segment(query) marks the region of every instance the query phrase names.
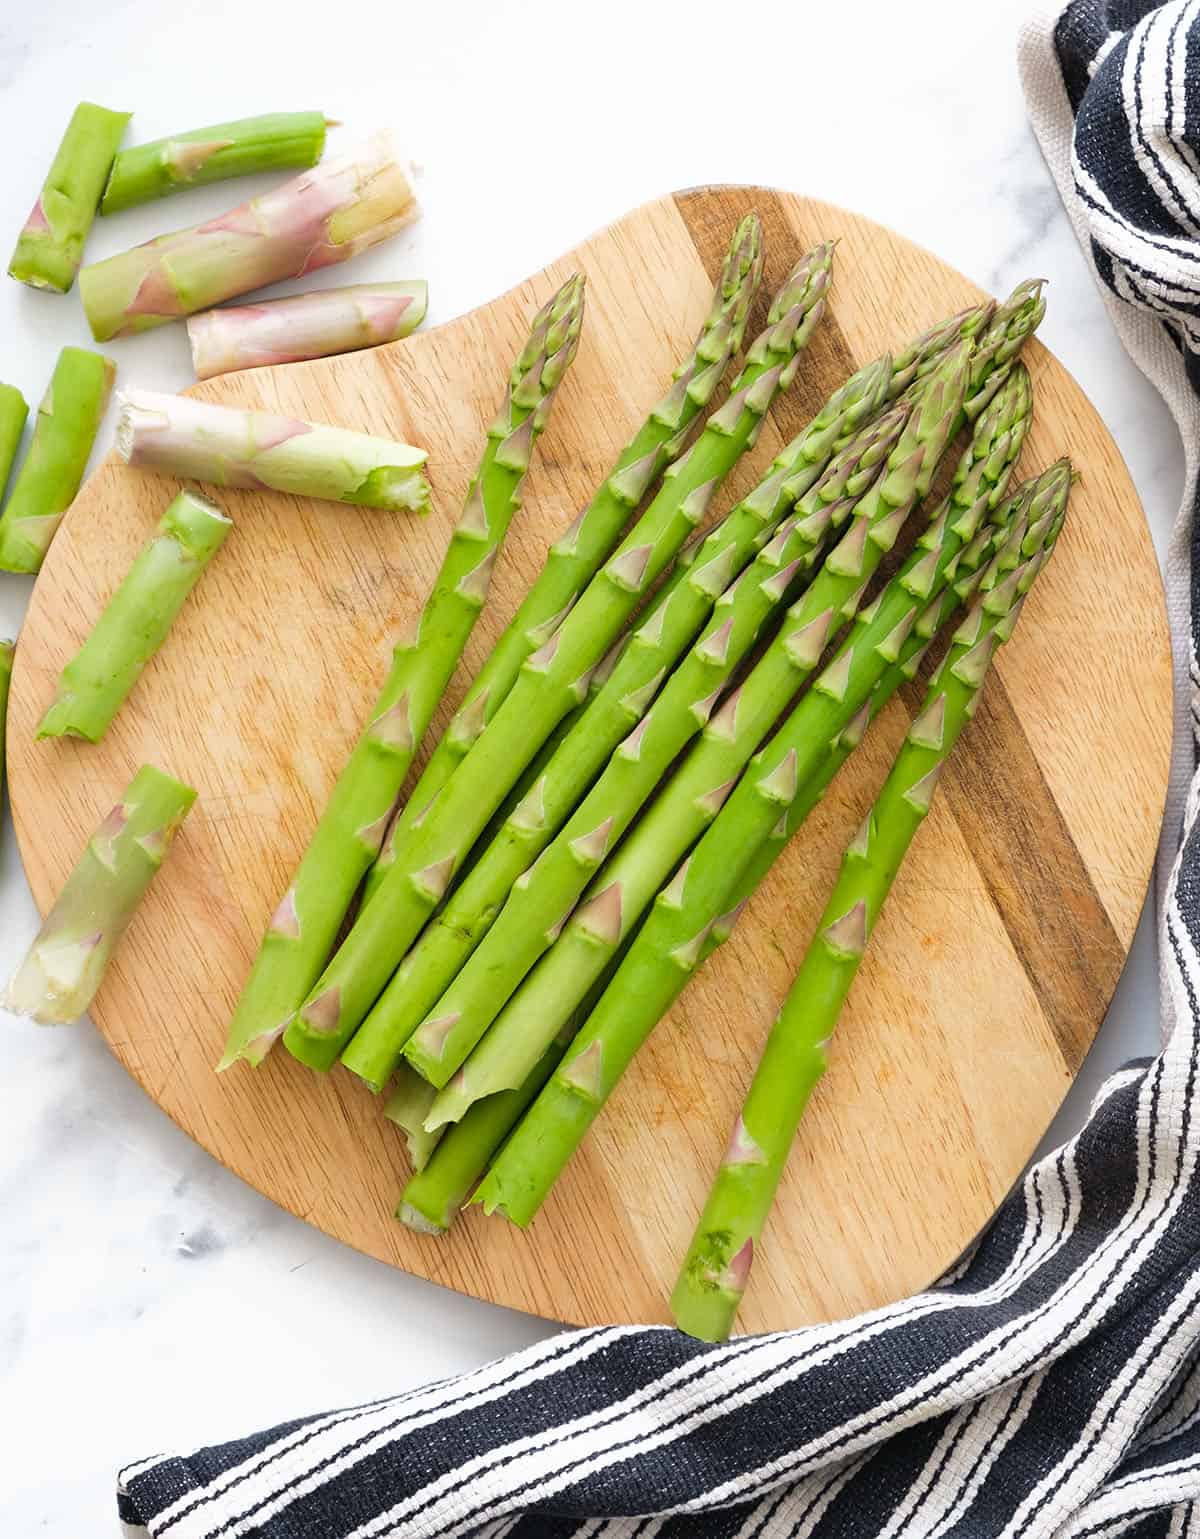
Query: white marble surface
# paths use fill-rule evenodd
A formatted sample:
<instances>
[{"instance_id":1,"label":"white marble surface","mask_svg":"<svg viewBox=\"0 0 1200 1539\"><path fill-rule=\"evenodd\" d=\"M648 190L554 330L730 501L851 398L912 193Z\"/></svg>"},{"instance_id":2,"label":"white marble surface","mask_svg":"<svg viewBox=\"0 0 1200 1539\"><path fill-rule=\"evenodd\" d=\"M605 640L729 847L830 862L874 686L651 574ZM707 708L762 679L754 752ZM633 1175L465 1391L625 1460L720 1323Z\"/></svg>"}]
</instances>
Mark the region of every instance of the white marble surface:
<instances>
[{"instance_id":1,"label":"white marble surface","mask_svg":"<svg viewBox=\"0 0 1200 1539\"><path fill-rule=\"evenodd\" d=\"M317 106L347 123L340 141L390 123L424 168L425 222L412 234L325 281L427 274L433 324L495 294L593 228L659 191L712 179L775 182L860 208L929 246L995 292L1032 272L1052 280L1044 337L1089 390L1127 458L1162 551L1182 481L1181 456L1167 415L1112 336L1024 119L1012 48L1026 0L806 5L649 4L442 0L422 8L365 0L208 0L165 7L146 0L44 0L40 6L0 4L0 246L22 222L71 106L83 96L134 109L137 138L264 109ZM6 1532L85 1535L110 1531L112 1472L120 1461L451 1373L537 1338L545 1324L454 1296L359 1257L275 1209L193 1146L129 1081L88 1027L51 1033L4 1021L5 1068L0 1080L0 1419ZM87 339L77 298L55 299L0 281L0 372L35 400L60 345ZM1156 1009L1152 945L1145 925L1085 1079L1154 1043ZM89 249L94 258L235 202L218 187L99 224ZM172 389L189 381L181 328L113 346L125 381ZM6 975L32 933L35 915L8 826L0 856L0 975ZM24 580L0 576L0 634L16 630L28 593Z\"/></svg>"}]
</instances>

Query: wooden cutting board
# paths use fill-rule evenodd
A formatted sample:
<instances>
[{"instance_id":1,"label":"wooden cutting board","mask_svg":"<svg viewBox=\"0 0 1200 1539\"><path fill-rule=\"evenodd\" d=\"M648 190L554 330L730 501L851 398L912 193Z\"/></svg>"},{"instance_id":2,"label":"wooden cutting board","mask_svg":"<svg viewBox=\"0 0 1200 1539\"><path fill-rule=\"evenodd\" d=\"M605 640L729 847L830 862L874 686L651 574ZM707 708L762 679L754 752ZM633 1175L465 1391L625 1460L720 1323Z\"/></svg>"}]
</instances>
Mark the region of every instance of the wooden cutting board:
<instances>
[{"instance_id":1,"label":"wooden cutting board","mask_svg":"<svg viewBox=\"0 0 1200 1539\"><path fill-rule=\"evenodd\" d=\"M538 568L547 543L573 518L698 327L733 222L756 207L767 230L767 295L802 249L824 237L840 238L832 305L789 398L780 404L721 505L749 487L782 443L855 366L979 294L932 256L863 218L775 190L719 187L681 193L640 208L502 298L445 326L375 352L215 380L197 394L400 437L429 447L437 510L426 522L260 493L220 494L238 526L103 745L32 740L58 674L176 488L110 460L89 481L59 533L36 588L17 657L10 720L10 774L17 835L38 906L46 910L92 827L145 759L196 785L201 798L96 1000L95 1019L114 1051L155 1101L221 1161L289 1211L375 1257L467 1293L568 1322L665 1320L668 1290L766 1029L809 937L837 863L905 730L915 699L894 701L753 905L735 940L713 960L642 1054L532 1231L524 1234L473 1210L448 1238L417 1237L390 1217L407 1169L400 1139L368 1092L344 1071L318 1078L278 1051L260 1071L211 1072L259 937L383 675L390 642L415 613L435 571L508 368L534 308L578 265L590 280L585 337L535 461L524 503L449 707ZM1111 438L1071 377L1036 343L1027 350L1039 411L1021 463L1026 474L1069 450L1083 474L1065 536L994 673L900 880L840 1027L830 1070L804 1123L739 1324L745 1329L783 1328L885 1303L931 1281L974 1236L1020 1171L1090 1047L1126 956L1148 880L1164 796L1171 712L1168 641L1159 575L1139 502Z\"/></svg>"}]
</instances>

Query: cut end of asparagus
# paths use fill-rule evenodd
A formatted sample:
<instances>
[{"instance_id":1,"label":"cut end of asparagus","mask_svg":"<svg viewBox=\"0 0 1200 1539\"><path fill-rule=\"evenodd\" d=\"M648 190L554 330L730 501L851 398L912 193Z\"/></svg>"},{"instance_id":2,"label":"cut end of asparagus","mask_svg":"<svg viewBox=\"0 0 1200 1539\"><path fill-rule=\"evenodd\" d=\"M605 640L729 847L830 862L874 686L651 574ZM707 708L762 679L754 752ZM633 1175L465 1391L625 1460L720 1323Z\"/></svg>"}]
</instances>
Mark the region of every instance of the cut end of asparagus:
<instances>
[{"instance_id":1,"label":"cut end of asparagus","mask_svg":"<svg viewBox=\"0 0 1200 1539\"><path fill-rule=\"evenodd\" d=\"M431 1220L423 1213L407 1201L402 1201L397 1208L396 1217L407 1227L419 1233L436 1236L444 1235L447 1231L445 1227Z\"/></svg>"}]
</instances>

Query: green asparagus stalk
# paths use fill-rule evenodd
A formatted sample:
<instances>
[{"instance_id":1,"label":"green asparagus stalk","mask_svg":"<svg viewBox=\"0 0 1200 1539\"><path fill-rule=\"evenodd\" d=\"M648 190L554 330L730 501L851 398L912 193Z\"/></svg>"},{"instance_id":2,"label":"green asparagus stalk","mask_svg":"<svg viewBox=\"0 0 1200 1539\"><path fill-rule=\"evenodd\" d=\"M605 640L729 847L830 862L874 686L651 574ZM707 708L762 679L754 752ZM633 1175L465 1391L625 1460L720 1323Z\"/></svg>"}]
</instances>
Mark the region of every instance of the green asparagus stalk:
<instances>
[{"instance_id":1,"label":"green asparagus stalk","mask_svg":"<svg viewBox=\"0 0 1200 1539\"><path fill-rule=\"evenodd\" d=\"M190 131L132 147L115 155L100 204L100 214L108 215L152 201L182 189L257 173L315 166L323 154L328 122L323 112L294 112L262 115Z\"/></svg>"},{"instance_id":2,"label":"green asparagus stalk","mask_svg":"<svg viewBox=\"0 0 1200 1539\"><path fill-rule=\"evenodd\" d=\"M737 665L750 650L773 610L801 585L817 561L829 532L851 522L845 549L854 559L839 563L837 550L804 611L813 619L835 604L849 602L861 584L858 566L859 529L851 515L860 515L863 529L892 516L879 545L899 526L915 491L916 469L908 470L907 482L896 470L918 462L923 446L912 407L903 402L863 430L836 458L825 475L796 505L796 514L759 553L752 566L724 590L701 637L669 678L647 713L618 748L594 786L533 865L517 880L494 925L404 1048L404 1057L420 1074L441 1088L461 1065L527 972L553 941L593 875L693 737L702 730ZM891 477L892 489L872 496L885 474Z\"/></svg>"},{"instance_id":3,"label":"green asparagus stalk","mask_svg":"<svg viewBox=\"0 0 1200 1539\"><path fill-rule=\"evenodd\" d=\"M400 1067L384 1109L385 1116L402 1131L413 1172L420 1172L425 1168L442 1136L441 1131L427 1132L423 1126L435 1093L434 1087L405 1065Z\"/></svg>"},{"instance_id":4,"label":"green asparagus stalk","mask_svg":"<svg viewBox=\"0 0 1200 1539\"><path fill-rule=\"evenodd\" d=\"M242 369L315 359L376 346L409 336L424 320L429 299L425 280L402 282L367 284L323 290L245 306L228 306L190 317L187 326L197 380L203 380Z\"/></svg>"},{"instance_id":5,"label":"green asparagus stalk","mask_svg":"<svg viewBox=\"0 0 1200 1539\"><path fill-rule=\"evenodd\" d=\"M413 632L399 642L369 723L338 780L292 882L272 918L231 1024L221 1068L241 1058L257 1064L279 1037L324 964L355 893L378 848L410 763L485 601L493 565L515 510L536 439L546 425L558 386L575 355L583 313L583 279L576 275L538 312L525 345L512 368L504 401L490 428L482 458L431 593Z\"/></svg>"},{"instance_id":6,"label":"green asparagus stalk","mask_svg":"<svg viewBox=\"0 0 1200 1539\"><path fill-rule=\"evenodd\" d=\"M0 503L2 499L12 467L15 461L28 412L28 407L20 391L12 386L0 383Z\"/></svg>"},{"instance_id":7,"label":"green asparagus stalk","mask_svg":"<svg viewBox=\"0 0 1200 1539\"><path fill-rule=\"evenodd\" d=\"M111 392L116 366L97 353L66 346L60 353L52 378L38 410L30 449L0 519L0 570L37 573L61 520L79 489Z\"/></svg>"},{"instance_id":8,"label":"green asparagus stalk","mask_svg":"<svg viewBox=\"0 0 1200 1539\"><path fill-rule=\"evenodd\" d=\"M611 553L631 515L658 479L682 454L695 419L707 408L733 357L740 351L749 313L761 280L763 258L761 223L752 213L737 225L694 349L676 368L671 389L652 409L587 507L550 548L542 571L467 692L461 707L437 746L392 830L368 879L366 894L370 898L412 831L416 819L433 800L512 689L525 660L546 643L577 598Z\"/></svg>"},{"instance_id":9,"label":"green asparagus stalk","mask_svg":"<svg viewBox=\"0 0 1200 1539\"><path fill-rule=\"evenodd\" d=\"M87 319L97 342L135 334L217 305L250 291L342 262L390 237L414 219L419 212L408 173L387 134L379 134L357 152L326 162L205 224L164 235L131 250L83 268L79 279Z\"/></svg>"},{"instance_id":10,"label":"green asparagus stalk","mask_svg":"<svg viewBox=\"0 0 1200 1539\"><path fill-rule=\"evenodd\" d=\"M121 799L96 830L11 983L3 1002L7 1008L44 1024L69 1024L88 1011L112 954L168 850L176 830L195 800L196 792L148 764L139 770Z\"/></svg>"},{"instance_id":11,"label":"green asparagus stalk","mask_svg":"<svg viewBox=\"0 0 1200 1539\"><path fill-rule=\"evenodd\" d=\"M833 446L873 413L886 396L893 371L886 357L864 368L830 398L816 418L782 451L758 486L709 534L656 600L611 674L528 792L513 810L435 922L407 956L343 1054L343 1062L377 1089L387 1080L399 1052L486 931L513 886L561 826L580 797L647 709L667 672L702 627L724 585L772 535L784 513L823 473Z\"/></svg>"},{"instance_id":12,"label":"green asparagus stalk","mask_svg":"<svg viewBox=\"0 0 1200 1539\"><path fill-rule=\"evenodd\" d=\"M5 756L7 707L15 649L15 643L10 640L0 640L0 816L3 812L6 757Z\"/></svg>"},{"instance_id":13,"label":"green asparagus stalk","mask_svg":"<svg viewBox=\"0 0 1200 1539\"><path fill-rule=\"evenodd\" d=\"M172 501L161 519L154 537L144 546L83 644L61 674L55 699L43 717L37 732L38 738L69 735L100 741L149 660L162 644L185 601L232 525L215 505L199 495L184 490Z\"/></svg>"},{"instance_id":14,"label":"green asparagus stalk","mask_svg":"<svg viewBox=\"0 0 1200 1539\"><path fill-rule=\"evenodd\" d=\"M1047 532L1032 528L1022 545L1022 564L1002 580L987 583L955 637L876 802L844 854L839 875L810 947L772 1028L672 1294L672 1312L680 1329L711 1342L725 1339L731 1329L796 1131L811 1095L826 1067L829 1043L889 891L930 806L940 772L972 715L994 651L1012 634L1027 592L1050 554L1061 523L1061 510Z\"/></svg>"},{"instance_id":15,"label":"green asparagus stalk","mask_svg":"<svg viewBox=\"0 0 1200 1539\"><path fill-rule=\"evenodd\" d=\"M223 487L267 488L285 493L396 511L427 513L430 489L422 468L428 458L424 450L349 430L263 412L208 403L183 396L137 390L121 393L116 438L117 450L130 465L175 478L192 478Z\"/></svg>"},{"instance_id":16,"label":"green asparagus stalk","mask_svg":"<svg viewBox=\"0 0 1200 1539\"><path fill-rule=\"evenodd\" d=\"M459 1123L430 1132L421 1125L423 1138L437 1140L426 1164L414 1174L403 1192L395 1215L409 1227L422 1232L436 1234L446 1232L493 1159L566 1052L574 1036L602 994L623 955L623 950L561 1031L520 1087L477 1102ZM424 1099L433 1093L433 1086L427 1086Z\"/></svg>"},{"instance_id":17,"label":"green asparagus stalk","mask_svg":"<svg viewBox=\"0 0 1200 1539\"><path fill-rule=\"evenodd\" d=\"M39 196L20 235L8 271L11 276L31 286L66 293L71 288L82 260L84 246L130 114L113 112L85 101L76 107Z\"/></svg>"},{"instance_id":18,"label":"green asparagus stalk","mask_svg":"<svg viewBox=\"0 0 1200 1539\"><path fill-rule=\"evenodd\" d=\"M577 1037L561 1069L547 1085L477 1195L489 1212L500 1211L521 1225L529 1224L643 1042L683 989L694 972L729 933L745 901L817 801L867 725L904 679L915 675L921 659L939 629L980 584L993 551L991 577L1005 576L1021 564L1021 546L1030 530L1029 511L1041 512L1067 484L1057 470L1004 504L960 553L952 583L926 604L866 703L814 759L814 769L779 816L778 804L773 804L774 823L749 828L733 799L659 895L611 983ZM1045 535L1054 515L1048 512L1033 524L1039 538ZM856 628L859 637L870 633L872 621L862 616Z\"/></svg>"},{"instance_id":19,"label":"green asparagus stalk","mask_svg":"<svg viewBox=\"0 0 1200 1539\"><path fill-rule=\"evenodd\" d=\"M793 381L802 349L823 311L833 249L826 243L800 261L771 307L767 329L753 345L730 400L710 418L692 448L671 467L662 489L547 642L522 665L521 678L426 813L407 845L407 857L394 863L285 1034L288 1049L315 1068L329 1068L361 1022L447 888L454 873L504 797L552 730L586 694L588 675L616 640L633 611L705 514L720 483L755 440L775 395Z\"/></svg>"},{"instance_id":20,"label":"green asparagus stalk","mask_svg":"<svg viewBox=\"0 0 1200 1539\"><path fill-rule=\"evenodd\" d=\"M546 955L504 1007L480 1045L439 1095L429 1118L431 1126L458 1119L476 1097L518 1084L556 1029L637 922L675 866L727 802L745 799L737 778L803 680L813 672L845 602L843 585L858 582L856 546L842 550L852 535L860 541L864 566L877 564L883 552L869 536L877 520L860 517L802 599L793 608L777 636L740 687L728 697L638 827L595 877L586 897ZM854 693L842 692L843 661L854 634L785 724L801 719L797 750L761 777L752 770L742 784L767 781L758 802L786 801L818 769L829 746L865 703L885 669L897 660L923 604L950 581L946 569L999 501L1029 419L1028 377L1019 365L978 423L957 471L954 487L896 577L866 613L871 618L858 643L865 659L854 679ZM920 415L934 442L945 432L944 416L957 414L949 378L934 376ZM895 466L880 488L902 490L907 467ZM878 517L883 531L894 539L888 524L898 504ZM878 506L884 499L875 491L864 502ZM773 754L777 737L764 753Z\"/></svg>"}]
</instances>

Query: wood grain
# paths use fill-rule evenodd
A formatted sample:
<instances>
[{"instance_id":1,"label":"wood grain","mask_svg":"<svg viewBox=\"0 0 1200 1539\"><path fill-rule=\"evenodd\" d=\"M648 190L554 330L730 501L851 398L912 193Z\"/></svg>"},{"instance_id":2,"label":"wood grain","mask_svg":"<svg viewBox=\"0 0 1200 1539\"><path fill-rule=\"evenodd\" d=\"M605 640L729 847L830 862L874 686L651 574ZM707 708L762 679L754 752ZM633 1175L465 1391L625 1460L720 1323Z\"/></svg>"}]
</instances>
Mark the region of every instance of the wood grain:
<instances>
[{"instance_id":1,"label":"wood grain","mask_svg":"<svg viewBox=\"0 0 1200 1539\"><path fill-rule=\"evenodd\" d=\"M201 799L95 1003L99 1029L148 1093L220 1160L286 1208L371 1255L466 1292L567 1322L657 1320L764 1033L802 953L839 858L898 745L916 697L895 700L753 903L750 916L649 1043L533 1230L525 1235L474 1213L442 1241L409 1234L389 1216L405 1173L401 1143L363 1087L340 1071L320 1079L279 1053L261 1070L212 1074L227 1021L267 916L286 882L383 672L389 643L416 611L436 568L506 369L533 309L577 264L589 274L588 321L480 624L441 720L538 568L545 546L579 508L697 328L732 223L752 205L763 214L773 281L817 238L841 238L833 302L797 383L722 499L727 508L848 369L978 295L940 261L861 217L770 189L705 188L642 207L496 302L436 330L367 354L214 380L196 393L419 441L430 449L437 510L424 522L251 492L221 496L238 526L103 746L32 741L56 678L174 489L110 461L89 480L49 555L21 638L11 702L10 772L17 833L37 902L46 909L94 822L144 759L196 784ZM803 1127L740 1324L747 1329L786 1327L880 1304L928 1282L983 1225L1053 1115L1107 1007L1145 894L1165 788L1170 717L1168 644L1158 572L1138 500L1112 441L1071 377L1036 343L1028 351L1039 411L1022 463L1029 471L1069 449L1083 473L1066 534L994 676L899 882L840 1028L832 1065Z\"/></svg>"}]
</instances>

